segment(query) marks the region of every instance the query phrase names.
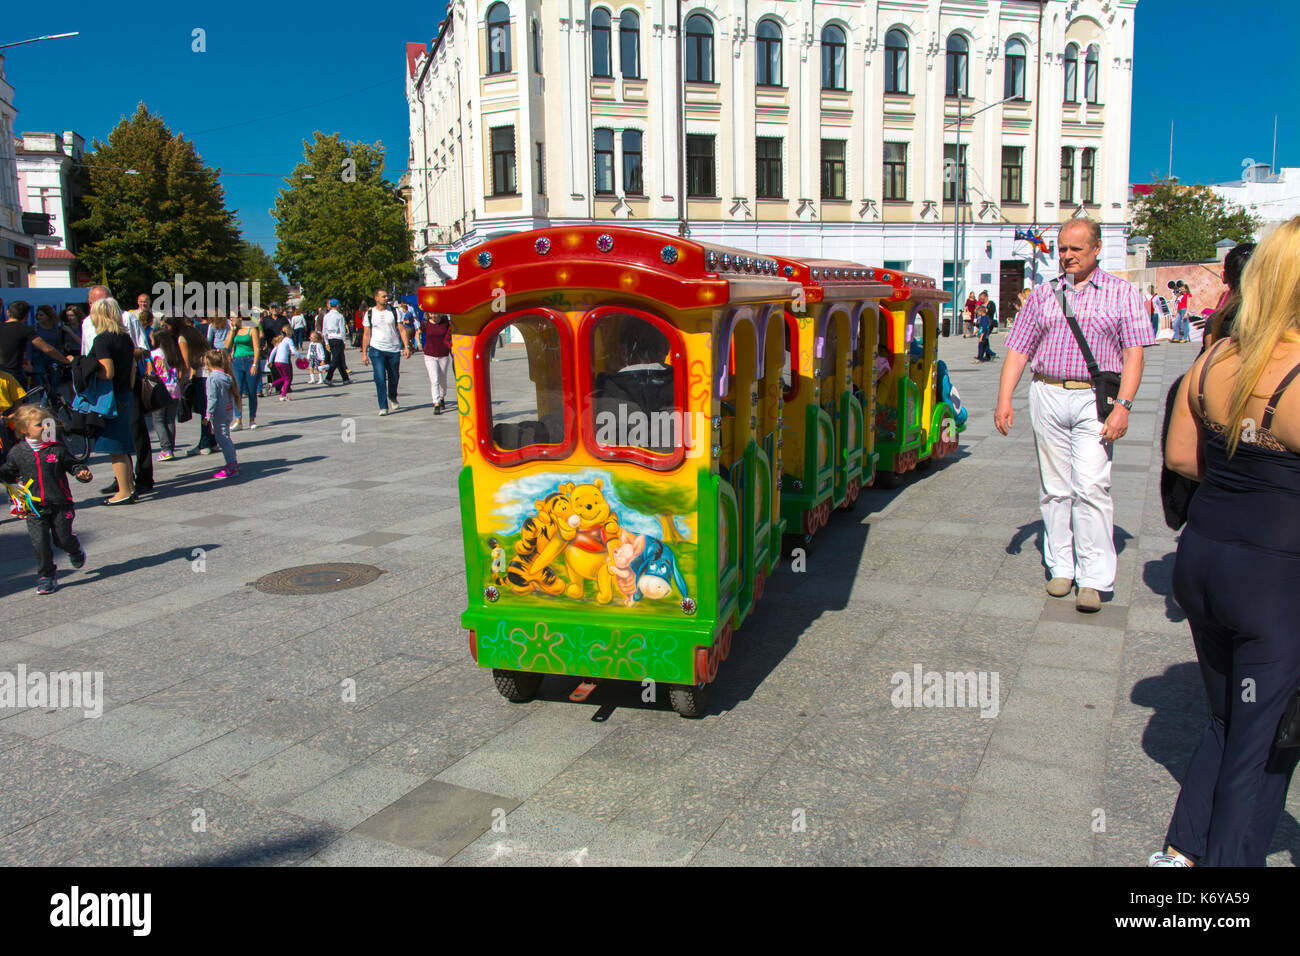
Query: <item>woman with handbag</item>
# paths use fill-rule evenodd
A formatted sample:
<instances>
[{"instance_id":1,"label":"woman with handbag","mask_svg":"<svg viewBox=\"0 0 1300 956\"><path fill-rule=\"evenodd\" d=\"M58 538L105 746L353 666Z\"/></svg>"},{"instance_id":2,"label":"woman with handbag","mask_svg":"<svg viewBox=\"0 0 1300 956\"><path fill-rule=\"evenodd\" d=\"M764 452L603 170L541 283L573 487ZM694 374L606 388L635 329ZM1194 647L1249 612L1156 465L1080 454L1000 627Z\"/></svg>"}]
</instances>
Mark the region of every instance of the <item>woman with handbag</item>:
<instances>
[{"instance_id":1,"label":"woman with handbag","mask_svg":"<svg viewBox=\"0 0 1300 956\"><path fill-rule=\"evenodd\" d=\"M89 355L98 361L97 378L111 382L116 415L105 420L105 426L95 442L95 452L109 455L117 484L117 493L103 500L106 506L132 504L137 500L131 456L134 450L131 426L135 400L134 385L137 374L133 340L122 323L121 310L113 298L105 298L94 303L89 314L96 335Z\"/></svg>"},{"instance_id":2,"label":"woman with handbag","mask_svg":"<svg viewBox=\"0 0 1300 956\"><path fill-rule=\"evenodd\" d=\"M168 317L163 324L176 339L181 355L181 388L182 400L187 402L194 416L203 419L206 411L206 387L203 357L208 349L208 344L204 335L181 317ZM216 439L208 422L203 420L200 426L200 437L195 447L188 450L186 454L211 454L217 447Z\"/></svg>"},{"instance_id":3,"label":"woman with handbag","mask_svg":"<svg viewBox=\"0 0 1300 956\"><path fill-rule=\"evenodd\" d=\"M1166 443L1166 465L1178 474L1202 482L1191 502L1175 558L1172 592L1188 619L1212 716L1187 770L1167 834L1165 852L1151 855L1151 866L1264 866L1300 750L1275 745L1300 681L1300 641L1295 636L1295 595L1300 589L1300 388L1289 387L1300 374L1300 220L1299 216L1279 226L1258 247L1245 269L1233 338L1220 340L1194 363L1178 389Z\"/></svg>"}]
</instances>

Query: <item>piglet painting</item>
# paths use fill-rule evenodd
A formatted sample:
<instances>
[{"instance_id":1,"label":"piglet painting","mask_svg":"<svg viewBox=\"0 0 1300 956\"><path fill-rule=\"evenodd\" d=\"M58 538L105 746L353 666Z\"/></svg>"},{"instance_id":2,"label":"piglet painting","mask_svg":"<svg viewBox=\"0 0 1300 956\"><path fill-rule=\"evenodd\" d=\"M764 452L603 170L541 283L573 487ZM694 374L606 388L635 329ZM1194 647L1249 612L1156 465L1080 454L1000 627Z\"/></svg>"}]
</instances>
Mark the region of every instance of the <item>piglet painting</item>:
<instances>
[{"instance_id":1,"label":"piglet painting","mask_svg":"<svg viewBox=\"0 0 1300 956\"><path fill-rule=\"evenodd\" d=\"M634 536L625 530L621 530L619 543L611 547L608 566L627 607L634 607L637 588L637 574L632 568L633 562L643 553L646 542L645 535L639 534Z\"/></svg>"}]
</instances>

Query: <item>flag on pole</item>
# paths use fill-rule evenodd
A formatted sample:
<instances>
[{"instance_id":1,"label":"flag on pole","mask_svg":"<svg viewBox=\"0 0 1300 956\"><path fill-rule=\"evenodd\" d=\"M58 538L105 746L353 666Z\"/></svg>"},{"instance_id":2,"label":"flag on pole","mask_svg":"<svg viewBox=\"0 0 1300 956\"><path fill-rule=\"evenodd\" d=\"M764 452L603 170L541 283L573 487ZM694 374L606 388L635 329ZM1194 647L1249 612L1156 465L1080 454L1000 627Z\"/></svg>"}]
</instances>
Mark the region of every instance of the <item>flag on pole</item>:
<instances>
[{"instance_id":1,"label":"flag on pole","mask_svg":"<svg viewBox=\"0 0 1300 956\"><path fill-rule=\"evenodd\" d=\"M1048 247L1044 239L1044 230L1040 230L1036 231L1032 228L1015 228L1014 239L1027 242L1045 256L1048 252Z\"/></svg>"}]
</instances>

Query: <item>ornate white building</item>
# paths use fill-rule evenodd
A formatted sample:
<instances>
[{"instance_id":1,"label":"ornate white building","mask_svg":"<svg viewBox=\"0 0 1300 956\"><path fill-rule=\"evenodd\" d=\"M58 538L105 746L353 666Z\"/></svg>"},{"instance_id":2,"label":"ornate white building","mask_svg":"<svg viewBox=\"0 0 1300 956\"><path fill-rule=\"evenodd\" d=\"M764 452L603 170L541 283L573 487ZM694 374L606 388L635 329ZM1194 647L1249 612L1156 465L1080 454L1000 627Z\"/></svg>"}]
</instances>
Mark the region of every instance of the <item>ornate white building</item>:
<instances>
[{"instance_id":1,"label":"ornate white building","mask_svg":"<svg viewBox=\"0 0 1300 956\"><path fill-rule=\"evenodd\" d=\"M1029 282L1054 273L1055 260L1014 237L1016 227L1051 227L1076 214L1103 222L1103 267L1124 267L1135 0L682 0L453 0L432 45L407 44L407 94L411 115L409 216L426 284L454 275L459 251L506 231L622 218L647 228L760 251L853 260L919 271L959 282L1007 301ZM964 227L954 256L956 197Z\"/></svg>"},{"instance_id":2,"label":"ornate white building","mask_svg":"<svg viewBox=\"0 0 1300 956\"><path fill-rule=\"evenodd\" d=\"M75 167L83 161L84 139L76 132L66 131L61 135L54 133L24 133L17 143L17 164L18 186L23 208L25 230L35 242L36 260L30 283L32 287L63 288L76 286L78 269L75 241L70 228L72 213Z\"/></svg>"},{"instance_id":3,"label":"ornate white building","mask_svg":"<svg viewBox=\"0 0 1300 956\"><path fill-rule=\"evenodd\" d=\"M4 56L0 54L0 288L28 287L28 271L35 263L34 247L22 229L22 209L18 188L14 141L14 122L17 112L13 105L14 89L5 79Z\"/></svg>"}]
</instances>

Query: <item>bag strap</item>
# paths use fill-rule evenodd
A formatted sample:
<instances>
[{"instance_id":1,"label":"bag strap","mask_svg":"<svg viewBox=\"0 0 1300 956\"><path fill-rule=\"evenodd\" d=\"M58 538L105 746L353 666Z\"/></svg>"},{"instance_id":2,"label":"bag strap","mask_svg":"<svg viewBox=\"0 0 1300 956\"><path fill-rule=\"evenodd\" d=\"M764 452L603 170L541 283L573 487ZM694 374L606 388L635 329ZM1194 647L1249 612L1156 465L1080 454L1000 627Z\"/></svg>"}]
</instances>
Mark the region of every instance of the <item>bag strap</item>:
<instances>
[{"instance_id":1,"label":"bag strap","mask_svg":"<svg viewBox=\"0 0 1300 956\"><path fill-rule=\"evenodd\" d=\"M1099 366L1075 317L1072 306L1065 292L1064 283L1058 280L1054 283L1055 291L1062 308L1063 313L1078 344L1088 369L1090 378L1097 379L1101 373Z\"/></svg>"},{"instance_id":2,"label":"bag strap","mask_svg":"<svg viewBox=\"0 0 1300 956\"><path fill-rule=\"evenodd\" d=\"M1261 428L1266 430L1270 429L1276 408L1284 392L1300 372L1300 364L1289 371L1280 383L1267 405L1261 420Z\"/></svg>"}]
</instances>

